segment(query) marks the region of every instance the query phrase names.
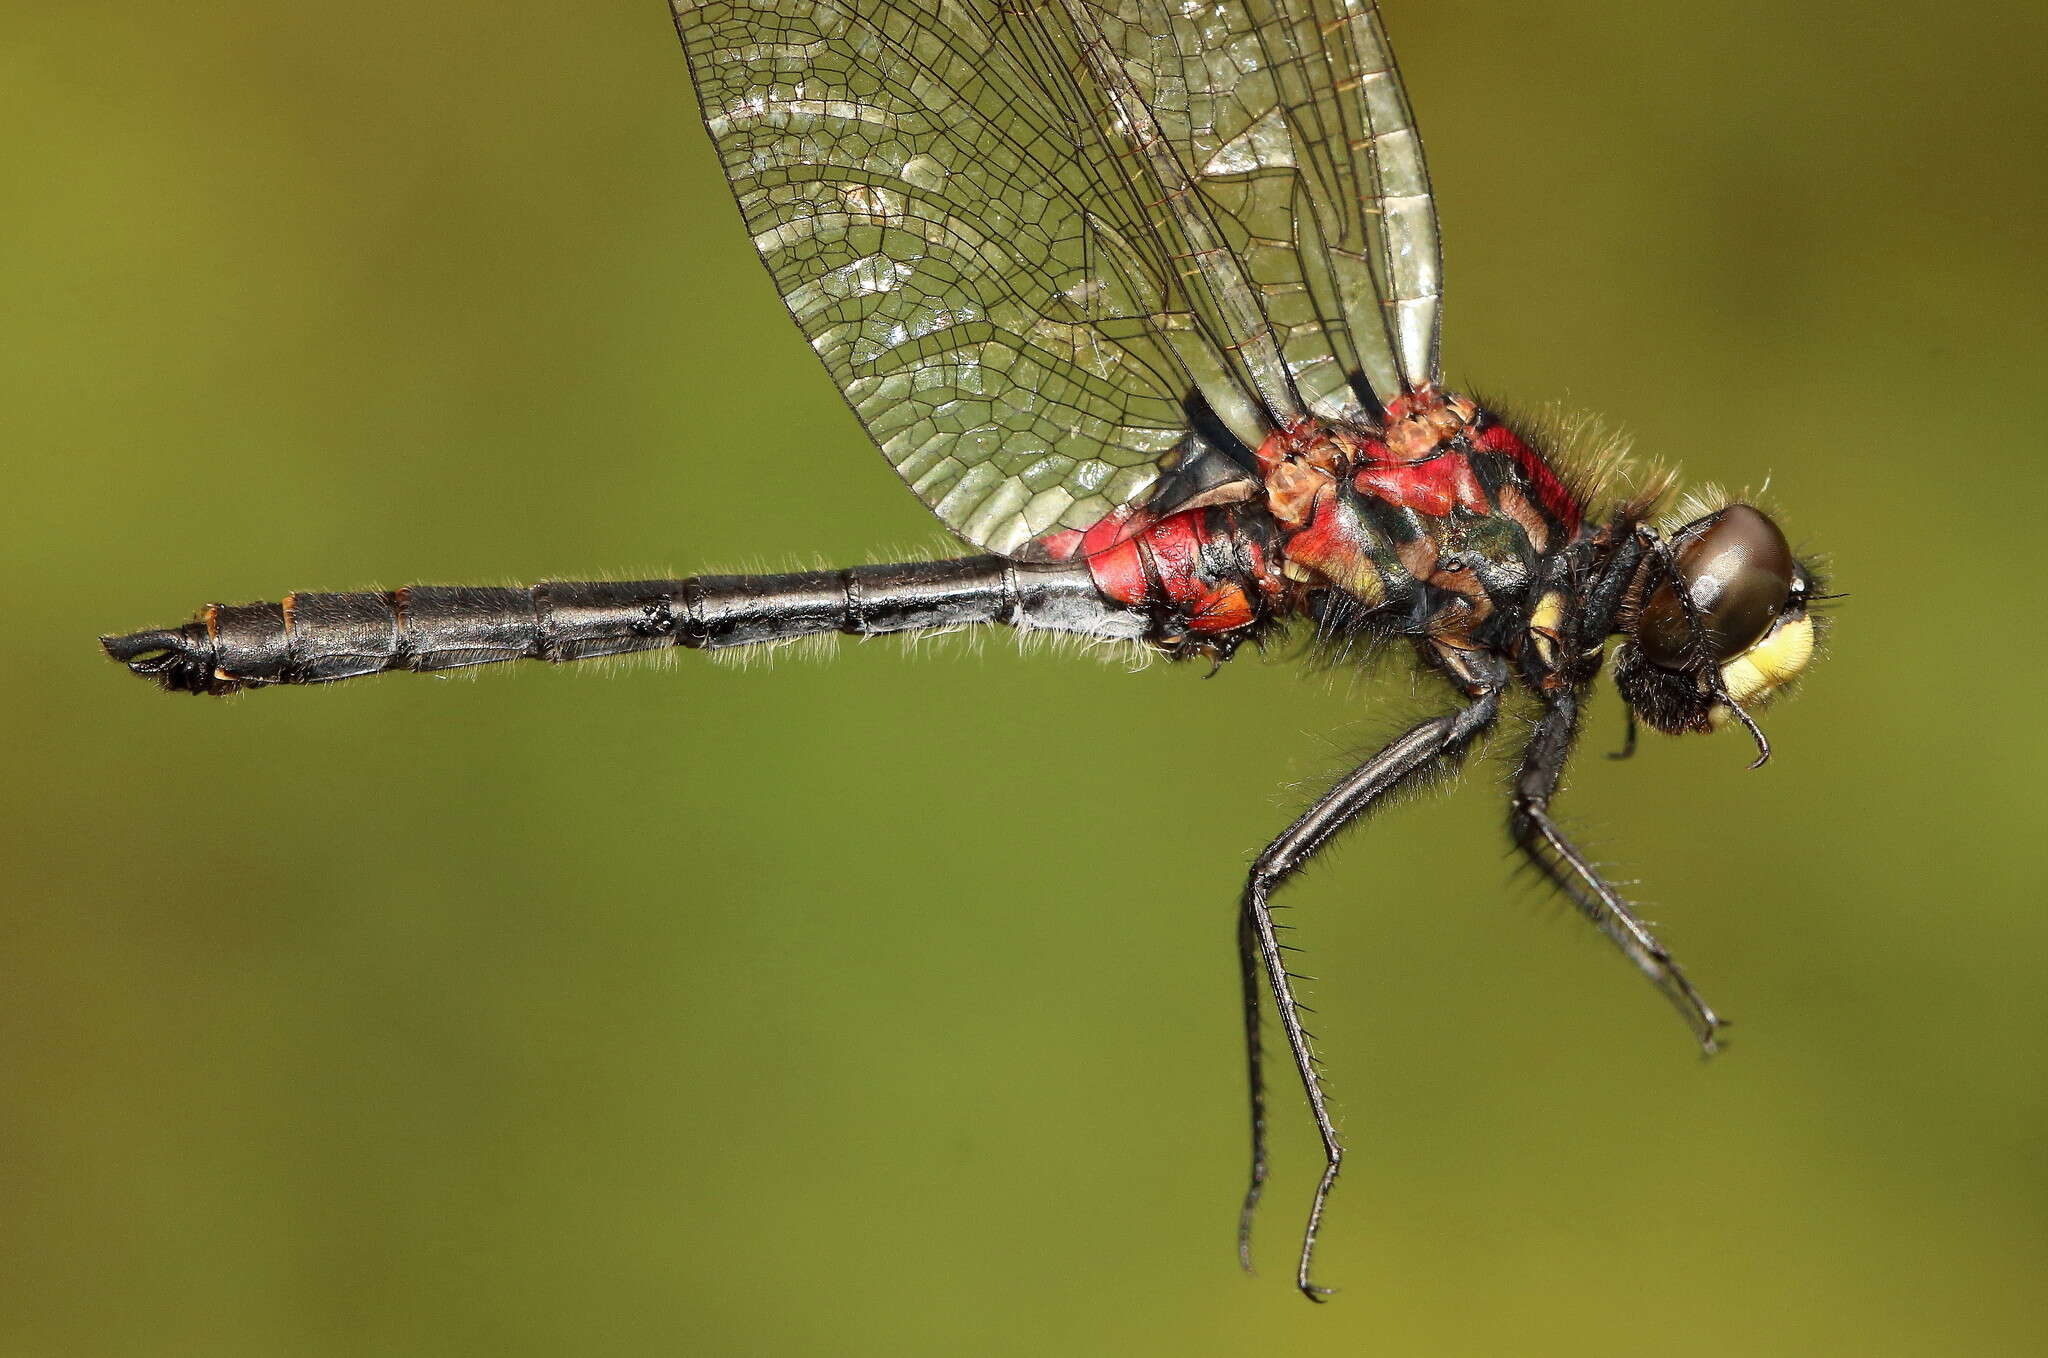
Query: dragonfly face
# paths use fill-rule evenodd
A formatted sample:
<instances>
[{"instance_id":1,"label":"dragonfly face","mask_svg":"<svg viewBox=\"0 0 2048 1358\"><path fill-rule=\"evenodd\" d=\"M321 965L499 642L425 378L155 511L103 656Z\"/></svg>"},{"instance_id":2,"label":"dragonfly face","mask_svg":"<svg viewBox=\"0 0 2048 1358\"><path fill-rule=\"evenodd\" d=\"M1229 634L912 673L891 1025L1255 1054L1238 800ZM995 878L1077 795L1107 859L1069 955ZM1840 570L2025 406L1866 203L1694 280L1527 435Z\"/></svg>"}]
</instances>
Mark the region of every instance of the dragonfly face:
<instances>
[{"instance_id":1,"label":"dragonfly face","mask_svg":"<svg viewBox=\"0 0 2048 1358\"><path fill-rule=\"evenodd\" d=\"M1617 655L1617 682L1632 711L1653 728L1668 734L1718 729L1765 702L1801 675L1814 651L1816 622L1809 609L1818 591L1811 568L1797 561L1780 528L1759 509L1738 503L1692 520L1676 533L1669 547L1669 571L1661 581L1647 577L1639 590L1641 598L1624 620L1626 638Z\"/></svg>"},{"instance_id":2,"label":"dragonfly face","mask_svg":"<svg viewBox=\"0 0 2048 1358\"><path fill-rule=\"evenodd\" d=\"M1558 828L1550 809L1607 644L1617 636L1616 677L1634 712L1661 732L1754 724L1748 710L1798 675L1812 652L1814 582L1770 519L1749 505L1726 505L1665 537L1653 521L1667 487L1595 469L1565 441L1513 426L1443 384L1437 355L1442 287L1436 215L1420 142L1376 6L1369 1L955 0L671 0L707 128L749 233L791 315L891 466L973 556L790 574L292 594L277 602L206 606L192 622L102 639L109 655L170 690L207 694L525 659L564 661L644 650L771 645L822 632L864 636L1003 624L1219 663L1290 628L1340 659L1366 647L1403 647L1446 687L1446 711L1413 727L1330 789L1259 854L1238 898L1239 958L1252 1103L1252 1168L1238 1235L1243 1260L1267 1172L1264 1026L1276 1022L1326 1153L1297 1258L1297 1285L1313 1298L1312 1248L1343 1153L1271 914L1271 896L1327 842L1398 789L1454 766L1491 731L1516 692L1536 707L1508 798L1513 843L1674 1006L1710 1053L1721 1023L1658 941Z\"/></svg>"}]
</instances>

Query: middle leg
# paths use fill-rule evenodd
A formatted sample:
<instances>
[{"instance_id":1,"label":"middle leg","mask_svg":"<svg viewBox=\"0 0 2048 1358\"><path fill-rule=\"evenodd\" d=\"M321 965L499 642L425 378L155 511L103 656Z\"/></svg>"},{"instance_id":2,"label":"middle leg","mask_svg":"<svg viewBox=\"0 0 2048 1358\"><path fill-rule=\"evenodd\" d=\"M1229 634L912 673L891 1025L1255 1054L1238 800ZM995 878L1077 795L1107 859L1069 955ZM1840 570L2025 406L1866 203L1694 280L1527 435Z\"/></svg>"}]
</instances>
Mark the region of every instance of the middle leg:
<instances>
[{"instance_id":1,"label":"middle leg","mask_svg":"<svg viewBox=\"0 0 2048 1358\"><path fill-rule=\"evenodd\" d=\"M1509 827L1517 849L1631 960L1682 1015L1707 1056L1718 1051L1717 1033L1725 1024L1689 982L1669 952L1559 829L1548 810L1577 732L1579 706L1570 693L1554 696L1532 732L1513 786Z\"/></svg>"}]
</instances>

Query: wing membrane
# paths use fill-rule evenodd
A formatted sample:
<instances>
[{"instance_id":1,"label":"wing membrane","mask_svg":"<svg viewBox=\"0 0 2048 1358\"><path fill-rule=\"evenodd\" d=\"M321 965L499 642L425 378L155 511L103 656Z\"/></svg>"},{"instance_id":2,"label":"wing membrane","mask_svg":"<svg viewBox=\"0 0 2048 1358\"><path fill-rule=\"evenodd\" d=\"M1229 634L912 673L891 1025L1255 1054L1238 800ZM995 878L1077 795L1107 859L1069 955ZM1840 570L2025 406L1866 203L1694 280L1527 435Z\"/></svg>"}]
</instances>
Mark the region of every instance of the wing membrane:
<instances>
[{"instance_id":1,"label":"wing membrane","mask_svg":"<svg viewBox=\"0 0 2048 1358\"><path fill-rule=\"evenodd\" d=\"M1153 67L1152 100L1259 290L1262 306L1304 396L1323 415L1355 417L1358 379L1382 400L1435 378L1441 266L1435 213L1420 143L1376 5L1367 0L1255 0L1164 9L1150 0L1103 0L1115 18L1104 23L1133 68Z\"/></svg>"},{"instance_id":2,"label":"wing membrane","mask_svg":"<svg viewBox=\"0 0 2048 1358\"><path fill-rule=\"evenodd\" d=\"M1436 236L1419 154L1373 7L1339 0L1170 7L1155 0L672 0L706 121L756 246L800 327L889 461L953 531L989 550L1029 556L1045 534L1087 528L1117 508L1142 501L1164 469L1217 445L1190 435L1186 406L1196 399L1246 444L1306 412L1369 420L1375 403L1433 370Z\"/></svg>"}]
</instances>

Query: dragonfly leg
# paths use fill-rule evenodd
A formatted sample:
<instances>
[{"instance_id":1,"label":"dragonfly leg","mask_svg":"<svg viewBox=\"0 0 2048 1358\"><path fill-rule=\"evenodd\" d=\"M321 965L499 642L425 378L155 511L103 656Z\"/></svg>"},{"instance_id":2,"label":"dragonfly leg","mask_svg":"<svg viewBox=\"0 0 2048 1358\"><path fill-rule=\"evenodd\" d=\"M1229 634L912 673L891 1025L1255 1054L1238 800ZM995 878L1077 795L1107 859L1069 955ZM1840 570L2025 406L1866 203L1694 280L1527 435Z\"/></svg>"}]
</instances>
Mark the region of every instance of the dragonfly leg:
<instances>
[{"instance_id":1,"label":"dragonfly leg","mask_svg":"<svg viewBox=\"0 0 2048 1358\"><path fill-rule=\"evenodd\" d=\"M1724 1024L1686 978L1674 959L1619 895L1564 836L1550 815L1549 806L1575 739L1580 715L1576 698L1568 693L1553 697L1531 734L1513 785L1509 825L1517 849L1629 958L1682 1015L1707 1056L1718 1051L1717 1034Z\"/></svg>"},{"instance_id":2,"label":"dragonfly leg","mask_svg":"<svg viewBox=\"0 0 2048 1358\"><path fill-rule=\"evenodd\" d=\"M1241 1205L1237 1235L1239 1263L1248 1274L1253 1268L1251 1248L1252 1228L1267 1176L1264 1063L1262 1032L1264 976L1260 935L1250 909L1240 909L1237 918L1237 944L1245 1031L1251 1152L1248 1184Z\"/></svg>"},{"instance_id":3,"label":"dragonfly leg","mask_svg":"<svg viewBox=\"0 0 2048 1358\"><path fill-rule=\"evenodd\" d=\"M1241 903L1238 939L1244 997L1252 1112L1252 1174L1239 1221L1240 1260L1250 1260L1250 1222L1266 1176L1264 1096L1260 1042L1261 988L1270 995L1323 1146L1325 1163L1312 1200L1298 1259L1297 1285L1310 1299L1321 1300L1328 1292L1311 1281L1312 1255L1325 1204L1339 1172L1344 1151L1330 1114L1311 1035L1305 1030L1272 916L1271 895L1335 835L1370 810L1384 794L1407 781L1456 761L1495 720L1506 675L1491 676L1466 707L1415 726L1347 775L1265 848L1250 871Z\"/></svg>"}]
</instances>

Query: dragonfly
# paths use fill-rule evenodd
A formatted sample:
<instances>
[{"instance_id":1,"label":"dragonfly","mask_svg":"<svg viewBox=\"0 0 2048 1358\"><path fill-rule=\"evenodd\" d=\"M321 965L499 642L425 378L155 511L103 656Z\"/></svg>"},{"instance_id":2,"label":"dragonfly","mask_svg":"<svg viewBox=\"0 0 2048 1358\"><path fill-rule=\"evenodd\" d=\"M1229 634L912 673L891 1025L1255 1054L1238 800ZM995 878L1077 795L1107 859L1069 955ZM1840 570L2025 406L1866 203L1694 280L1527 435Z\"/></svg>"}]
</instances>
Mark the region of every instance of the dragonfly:
<instances>
[{"instance_id":1,"label":"dragonfly","mask_svg":"<svg viewBox=\"0 0 2048 1358\"><path fill-rule=\"evenodd\" d=\"M1245 1268L1269 1162L1265 1025L1275 1021L1323 1152L1294 1263L1298 1289L1318 1301L1314 1248L1344 1155L1272 899L1318 851L1398 790L1455 767L1515 709L1529 715L1507 796L1511 844L1675 1007L1706 1054L1725 1025L1636 912L1561 830L1552 806L1597 675L1610 668L1630 720L1668 735L1739 727L1769 756L1755 713L1805 671L1819 638L1821 580L1763 508L1718 494L1675 500L1671 477L1643 474L1582 426L1512 420L1443 384L1439 352L1443 292L1439 227L1421 142L1377 5L1365 0L671 0L703 119L752 242L794 320L875 445L968 554L831 571L291 594L278 601L204 607L190 623L101 638L107 655L170 691L209 694L527 659L563 662L672 648L769 647L822 633L871 638L997 625L1216 665L1292 636L1300 655L1344 666L1393 649L1442 684L1445 705L1337 780L1253 859L1234 912L1252 1144L1236 1244Z\"/></svg>"}]
</instances>

